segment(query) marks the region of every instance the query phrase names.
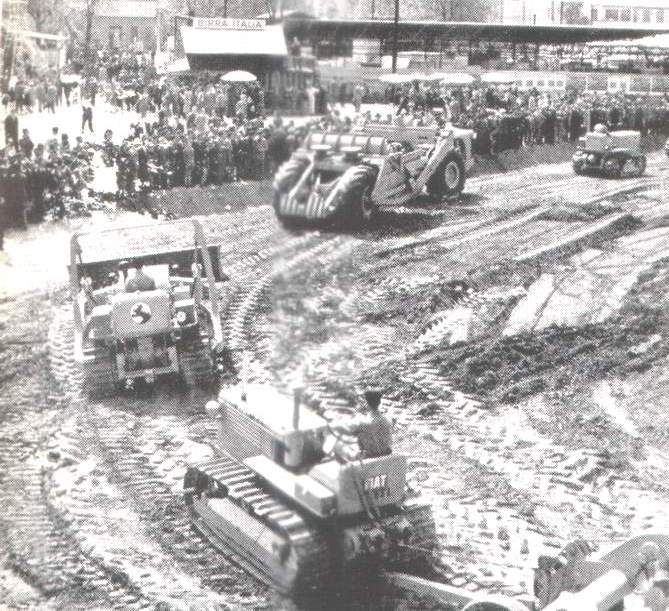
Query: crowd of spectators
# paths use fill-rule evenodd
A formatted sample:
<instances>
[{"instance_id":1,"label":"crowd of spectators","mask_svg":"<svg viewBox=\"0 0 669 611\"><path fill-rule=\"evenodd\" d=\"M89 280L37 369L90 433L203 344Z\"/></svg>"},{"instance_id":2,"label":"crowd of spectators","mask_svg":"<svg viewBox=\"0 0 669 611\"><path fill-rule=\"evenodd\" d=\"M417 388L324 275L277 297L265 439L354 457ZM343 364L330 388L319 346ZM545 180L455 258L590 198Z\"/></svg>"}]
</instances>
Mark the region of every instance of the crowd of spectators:
<instances>
[{"instance_id":1,"label":"crowd of spectators","mask_svg":"<svg viewBox=\"0 0 669 611\"><path fill-rule=\"evenodd\" d=\"M35 144L25 127L18 138L18 117L13 111L5 120L6 147L0 151L0 200L2 207L0 214L4 225L24 227L31 222L40 222L46 218L59 219L80 210L83 191L93 178L93 147L78 136L72 144L67 133L60 134L58 126L53 128L51 137L46 142Z\"/></svg>"},{"instance_id":2,"label":"crowd of spectators","mask_svg":"<svg viewBox=\"0 0 669 611\"><path fill-rule=\"evenodd\" d=\"M289 157L292 125L284 126L279 115L266 127L264 91L256 84L228 84L212 80L181 87L163 80L154 79L147 83L126 83L125 89L118 85L110 90L109 100L113 106L136 112L137 119L118 147L113 147L113 134L107 134L107 161L116 160L118 189L121 194L130 194L138 188L149 190L196 185L216 185L241 179L258 179L266 177L273 167Z\"/></svg>"},{"instance_id":3,"label":"crowd of spectators","mask_svg":"<svg viewBox=\"0 0 669 611\"><path fill-rule=\"evenodd\" d=\"M541 144L552 144L575 141L594 125L601 123L612 129L628 129L640 131L642 135L669 136L669 98L643 98L621 94L598 94L571 92L559 94L542 93L537 90L523 91L511 86L467 87L432 86L415 83L401 88L389 88L386 93L388 99L394 102L396 114L403 120L412 124L425 124L437 119L460 127L472 129L475 133L475 152L479 154L497 153L505 150Z\"/></svg>"},{"instance_id":4,"label":"crowd of spectators","mask_svg":"<svg viewBox=\"0 0 669 611\"><path fill-rule=\"evenodd\" d=\"M194 186L210 186L238 180L267 178L300 144L309 131L349 132L369 122L438 126L449 124L474 130L474 153L486 154L535 145L574 142L596 123L603 123L611 129L631 129L655 136L669 136L669 98L641 98L617 94L594 95L574 92L553 95L536 91L521 91L511 86L459 87L418 82L386 89L386 101L393 103L392 110L377 114L361 108L369 99L369 92L363 84L351 84L349 90L356 114L345 113L337 103L336 91L313 88L323 94L312 101L313 117L296 121L283 119L277 110L269 115L264 90L255 83L223 83L218 76L206 73L184 82L157 77L139 63L129 66L126 58L112 65L113 77L107 72L80 78L75 84L82 107L82 131L94 132L93 109L100 98L117 110L131 111L135 119L128 134L107 132L102 148L104 162L116 170L118 195L131 198L135 192ZM1 163L3 196L9 208L23 197L29 218L64 215L66 194L78 195L91 171L91 147L84 145L80 136L71 148L65 133L40 146L30 146L27 132L20 137L17 123L22 112L55 108L60 104L69 104L68 78L45 80L42 88L34 80L14 81L4 101L10 111L5 121L6 146Z\"/></svg>"}]
</instances>

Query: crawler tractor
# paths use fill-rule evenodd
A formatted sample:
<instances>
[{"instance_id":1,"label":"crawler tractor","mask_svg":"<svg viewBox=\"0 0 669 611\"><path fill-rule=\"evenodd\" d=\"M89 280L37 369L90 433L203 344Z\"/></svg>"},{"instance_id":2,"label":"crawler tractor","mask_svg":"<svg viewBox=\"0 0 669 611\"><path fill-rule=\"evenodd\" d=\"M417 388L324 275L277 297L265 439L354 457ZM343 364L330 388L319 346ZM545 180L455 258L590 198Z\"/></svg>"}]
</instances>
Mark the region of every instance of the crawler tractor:
<instances>
[{"instance_id":1,"label":"crawler tractor","mask_svg":"<svg viewBox=\"0 0 669 611\"><path fill-rule=\"evenodd\" d=\"M157 376L178 376L189 386L202 386L213 379L215 354L223 344L216 280L222 279L218 263L218 246L207 247L202 227L198 221L192 221L190 234L177 223L109 230L87 234L75 233L71 239L70 283L73 299L75 360L82 365L85 386L89 396L97 398L112 395L125 384L139 379L152 383ZM129 293L126 286L130 268L139 263L155 284L155 289ZM170 245L152 249L145 244L155 238Z\"/></svg>"},{"instance_id":2,"label":"crawler tractor","mask_svg":"<svg viewBox=\"0 0 669 611\"><path fill-rule=\"evenodd\" d=\"M646 167L646 157L641 150L641 136L639 132L631 131L619 131L609 132L601 126L596 126L595 131L587 133L585 137L580 139L579 146L571 159L575 174L597 173L613 178L642 176Z\"/></svg>"},{"instance_id":3,"label":"crawler tractor","mask_svg":"<svg viewBox=\"0 0 669 611\"><path fill-rule=\"evenodd\" d=\"M279 168L274 179L274 208L279 221L284 224L305 223L359 227L370 221L378 209L402 206L412 202L425 190L432 196L439 199L460 194L464 188L467 173L473 165L472 148L473 131L453 128L439 130L435 126L417 127L369 124L356 133L346 134L311 133L290 159Z\"/></svg>"},{"instance_id":4,"label":"crawler tractor","mask_svg":"<svg viewBox=\"0 0 669 611\"><path fill-rule=\"evenodd\" d=\"M418 569L423 564L428 564L436 544L435 526L429 506L412 497L406 484L407 456L392 454L371 458L340 458L346 444L341 436L336 440L327 421L300 403L298 393L293 400L264 385L251 385L245 390L234 388L221 391L215 408L221 423L216 459L187 470L184 483L185 504L189 507L194 525L214 546L234 559L263 581L291 594L305 593L343 579L347 571L358 569L364 571L390 567Z\"/></svg>"}]
</instances>

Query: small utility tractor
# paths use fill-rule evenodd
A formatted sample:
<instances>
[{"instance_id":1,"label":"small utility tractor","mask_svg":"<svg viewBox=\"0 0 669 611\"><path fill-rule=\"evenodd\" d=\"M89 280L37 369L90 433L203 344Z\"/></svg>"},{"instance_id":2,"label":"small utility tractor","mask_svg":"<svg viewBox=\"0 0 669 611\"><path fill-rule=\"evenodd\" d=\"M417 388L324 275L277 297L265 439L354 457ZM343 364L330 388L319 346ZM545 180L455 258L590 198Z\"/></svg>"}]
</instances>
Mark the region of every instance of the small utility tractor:
<instances>
[{"instance_id":1,"label":"small utility tractor","mask_svg":"<svg viewBox=\"0 0 669 611\"><path fill-rule=\"evenodd\" d=\"M617 131L609 132L604 125L597 125L592 132L587 133L585 137L580 138L578 147L572 158L573 171L578 175L590 173L604 175L612 178L631 177L638 177L644 173L646 166L646 157L641 150L641 136L639 132L633 131Z\"/></svg>"},{"instance_id":2,"label":"small utility tractor","mask_svg":"<svg viewBox=\"0 0 669 611\"><path fill-rule=\"evenodd\" d=\"M75 360L82 365L86 390L94 398L109 396L138 379L151 383L159 376L179 376L189 387L205 385L213 380L216 353L224 347L216 282L223 279L219 264L219 246L206 246L203 228L196 220L191 223L177 222L158 225L105 230L93 233L75 233L71 239L70 283L73 300ZM133 286L132 267L151 281L142 287Z\"/></svg>"},{"instance_id":3,"label":"small utility tractor","mask_svg":"<svg viewBox=\"0 0 669 611\"><path fill-rule=\"evenodd\" d=\"M367 124L355 133L345 134L312 133L286 163L279 168L274 179L274 209L281 224L309 223L319 225L336 225L357 228L369 223L379 209L403 206L417 199L424 190L434 198L440 199L459 195L464 188L467 173L473 165L472 148L473 131L454 128L439 129L435 126L406 126L379 124Z\"/></svg>"}]
</instances>

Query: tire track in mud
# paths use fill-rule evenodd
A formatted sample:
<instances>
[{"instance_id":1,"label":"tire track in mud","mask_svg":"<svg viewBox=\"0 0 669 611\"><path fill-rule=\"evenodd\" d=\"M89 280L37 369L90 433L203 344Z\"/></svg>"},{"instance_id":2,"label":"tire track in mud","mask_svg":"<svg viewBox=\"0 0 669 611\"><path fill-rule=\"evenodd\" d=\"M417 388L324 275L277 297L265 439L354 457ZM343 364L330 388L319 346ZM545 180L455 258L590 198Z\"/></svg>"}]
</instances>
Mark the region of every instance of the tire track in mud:
<instances>
[{"instance_id":1,"label":"tire track in mud","mask_svg":"<svg viewBox=\"0 0 669 611\"><path fill-rule=\"evenodd\" d=\"M109 608L140 608L144 602L138 592L115 567L108 566L89 554L82 546L76 532L76 526L53 505L49 495L52 471L61 457L50 438L65 426L67 400L56 391L47 398L53 409L40 409L45 399L27 385L13 404L14 409L7 413L0 442L0 461L3 473L0 489L0 504L3 508L0 529L9 559L9 566L47 598L65 606L86 605L103 605ZM48 338L50 367L53 376L59 379L66 366L60 335L52 329Z\"/></svg>"},{"instance_id":2,"label":"tire track in mud","mask_svg":"<svg viewBox=\"0 0 669 611\"><path fill-rule=\"evenodd\" d=\"M190 521L180 491L180 483L167 476L177 470L182 478L185 471L186 451L193 445L199 445L202 451L209 451L202 438L204 414L198 412L201 405L184 404L188 425L185 429L181 445L176 444L172 456L161 455L161 449L169 445L170 431L183 417L153 413L154 403L145 415L138 414L128 402L90 403L84 398L81 375L70 354L61 371L70 389L72 401L70 406L73 422L70 430L57 441L76 460L61 467L62 475L57 477L52 495L53 501L67 521L75 525L80 544L104 566L112 567L137 596L137 606L167 604L171 608L224 608L252 598L257 586L250 587L247 575L218 554L190 530ZM68 312L61 312L55 324L66 343L71 343L72 326ZM185 445L181 454L176 451Z\"/></svg>"},{"instance_id":3,"label":"tire track in mud","mask_svg":"<svg viewBox=\"0 0 669 611\"><path fill-rule=\"evenodd\" d=\"M68 521L77 524L80 542L105 566L111 566L138 596L137 605L147 600L167 603L177 608L185 598L208 608L224 605L253 602L254 590L264 593L263 587L249 585L250 577L190 531L190 520L180 494L181 482L193 447L206 455L212 452L209 442L216 434L216 425L201 411L206 397L195 399L197 406L189 405L181 443L161 460L156 459L156 451L182 419L174 416L166 428L164 415L159 419L164 425L158 430L154 415L138 416L124 400L114 404L88 403L82 395L82 379L72 359L72 328L70 311L56 312L53 329L61 339L55 350L62 362L59 373L69 395L74 419L66 434L59 437L57 446L72 459L71 472L57 481L52 494L55 505ZM225 268L240 284L232 300L228 326L241 329L242 334L253 333L245 314L255 307L269 279L304 260L334 251L343 239L339 237L322 239L312 234L267 246L267 241L260 238L265 247ZM180 474L178 480L165 481L165 462ZM104 535L112 528L124 545ZM286 256L287 260L277 266L271 264L276 256ZM92 464L84 464L92 449L96 458ZM133 526L121 536L121 532L129 523ZM317 243L304 251L303 245ZM101 476L105 480L102 489L99 485ZM268 603L264 600L258 600L261 607Z\"/></svg>"},{"instance_id":4,"label":"tire track in mud","mask_svg":"<svg viewBox=\"0 0 669 611\"><path fill-rule=\"evenodd\" d=\"M295 240L308 247L295 255L278 263L273 262L269 256L262 259L270 265L253 265L243 264L234 269L239 285L232 303L228 309L224 325L233 362L237 371L250 381L269 382L272 376L261 363L266 355L266 339L262 334L268 330L258 328L256 315L265 294L275 277L285 273L305 262L313 266L323 265L329 260L336 258L345 249L349 247L348 239L344 236L330 236L320 239L307 235ZM309 246L315 241L315 245Z\"/></svg>"},{"instance_id":5,"label":"tire track in mud","mask_svg":"<svg viewBox=\"0 0 669 611\"><path fill-rule=\"evenodd\" d=\"M418 404L408 408L392 395L384 399L383 405L404 429L409 428L421 441L421 447L414 455L432 455L444 452L472 469L481 478L482 492L450 492L449 478L440 475L448 470L448 463L441 465L431 460L413 460L411 474L424 482L422 486L439 493L432 495L435 507L448 509L437 512L439 533L449 552L442 557L445 579L456 586L515 595L527 593L532 580L530 570L539 554L556 552L574 538L583 537L601 543L611 543L651 527L661 528L667 518L667 512L657 514L650 520L635 520L630 513L640 495L648 499L649 506L660 507L663 499L640 488L633 479L616 476L603 453L587 448L572 451L540 435L526 414L518 412L515 423L506 422L508 415L489 410L472 398L454 390L432 365L407 359L400 366L400 377L425 399ZM284 380L301 374L307 386L307 397L318 403L328 417L351 414L350 392L338 392L330 383L333 377L332 364L341 358L341 351L335 342L305 350L284 375ZM371 332L346 335L347 348L369 368L383 366L396 338L370 345L372 336L380 337L377 329ZM417 288L400 279L389 279L386 286L377 286L367 294L367 308L384 299L386 293ZM509 295L474 295L465 297L460 306L467 308L478 307L482 301L508 300ZM337 380L339 387L355 388L360 382L354 374ZM577 519L572 521L565 520L565 504ZM349 314L357 314L355 304L349 303ZM628 183L613 191L636 188ZM418 284L433 282L434 278L422 278ZM490 494L490 485L501 493ZM616 196L610 191L602 199Z\"/></svg>"},{"instance_id":6,"label":"tire track in mud","mask_svg":"<svg viewBox=\"0 0 669 611\"><path fill-rule=\"evenodd\" d=\"M179 578L170 582L159 565L141 572L135 568L148 564L140 548L134 563L122 562L128 550L116 550L111 543L97 541L112 520L98 522L86 515L89 498L86 488L77 491L81 494L70 507L62 503L62 488L53 490L49 499L42 502L51 522L74 525L83 524L93 529L88 539L66 534L66 529L57 529L55 548L73 550L70 562L59 562L57 575L69 579L71 574L80 576L66 583L75 587L84 579L79 589L93 588L96 599L109 600L111 605L125 608L142 607L157 600L175 601L186 592L199 601L214 605L234 602L234 597L220 597L216 590L229 590L248 582L227 563L222 571L211 568L223 564L221 557L188 533L184 534L188 521L178 493L164 482L164 463L152 461L158 446L165 440L151 421L137 417L126 408L110 413L105 405L78 403L76 374L63 370L66 379L70 379L68 392L73 399L72 411L79 410L80 418L62 423L64 434L57 445L83 461L96 449L104 458L102 474L112 478L111 491L117 491L124 504L131 500L133 509L139 517L139 532L146 535L151 550L174 565ZM275 275L286 271L313 257L337 257L340 247L348 247L350 241L340 237L324 238L311 234L279 243L286 236L271 231L257 234L239 263L235 263L239 256L232 247L223 253L224 268L240 278L240 285L233 293L232 304L228 312L228 329L235 332L247 351L251 350L260 365L265 355L259 346L263 339L252 327L264 292ZM215 428L203 414L191 414L186 421L186 441L203 449ZM308 249L274 269L272 259L304 246ZM324 399L342 411L345 407L337 393L323 391ZM54 353L67 352L69 339L63 345L55 347ZM38 472L32 469L25 480L34 483ZM168 453L165 460L174 462L176 469L183 464ZM239 595L249 599L248 585L241 586ZM404 407L387 404L388 408L406 412ZM38 487L27 487L32 495L42 487L42 481ZM258 277L259 272L268 267L267 275ZM273 235L278 244L267 246ZM30 497L30 507L35 506L36 498ZM308 247L313 241L318 242L312 249ZM26 558L26 567L34 559ZM382 343L376 351L384 351ZM65 544L57 537L65 537Z\"/></svg>"}]
</instances>

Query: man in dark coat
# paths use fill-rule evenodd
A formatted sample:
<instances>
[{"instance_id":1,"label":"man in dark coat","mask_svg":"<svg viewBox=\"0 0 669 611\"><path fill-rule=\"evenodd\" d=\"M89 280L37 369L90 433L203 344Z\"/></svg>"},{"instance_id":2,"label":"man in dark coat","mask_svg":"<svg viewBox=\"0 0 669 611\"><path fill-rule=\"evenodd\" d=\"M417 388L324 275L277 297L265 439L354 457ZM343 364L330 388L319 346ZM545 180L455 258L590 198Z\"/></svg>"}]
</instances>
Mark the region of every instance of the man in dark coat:
<instances>
[{"instance_id":1,"label":"man in dark coat","mask_svg":"<svg viewBox=\"0 0 669 611\"><path fill-rule=\"evenodd\" d=\"M18 151L19 143L19 130L18 117L15 111L11 111L4 120L5 142L6 148L11 146Z\"/></svg>"},{"instance_id":2,"label":"man in dark coat","mask_svg":"<svg viewBox=\"0 0 669 611\"><path fill-rule=\"evenodd\" d=\"M19 147L23 154L27 159L31 159L34 148L34 144L30 137L28 129L23 128L22 132L22 136L19 142Z\"/></svg>"}]
</instances>

